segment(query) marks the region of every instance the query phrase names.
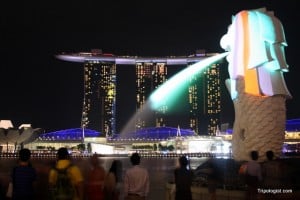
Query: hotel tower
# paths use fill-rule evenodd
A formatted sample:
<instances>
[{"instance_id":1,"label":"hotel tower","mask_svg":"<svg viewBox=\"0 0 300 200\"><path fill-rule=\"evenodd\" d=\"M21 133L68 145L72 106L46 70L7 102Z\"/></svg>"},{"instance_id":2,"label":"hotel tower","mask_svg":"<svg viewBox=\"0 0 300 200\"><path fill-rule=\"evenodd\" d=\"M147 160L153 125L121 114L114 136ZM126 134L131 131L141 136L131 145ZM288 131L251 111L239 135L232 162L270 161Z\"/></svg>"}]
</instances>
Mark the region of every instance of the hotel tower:
<instances>
[{"instance_id":1,"label":"hotel tower","mask_svg":"<svg viewBox=\"0 0 300 200\"><path fill-rule=\"evenodd\" d=\"M84 62L84 92L83 105L81 125L83 128L87 128L91 129L96 130L108 136L115 132L116 128L115 117L116 93L116 67L115 63L111 62L104 62L96 60L92 60Z\"/></svg>"},{"instance_id":2,"label":"hotel tower","mask_svg":"<svg viewBox=\"0 0 300 200\"><path fill-rule=\"evenodd\" d=\"M152 62L137 62L136 65L136 109L138 110L145 106L147 100L151 93L161 85L167 80L167 66L165 62L156 62L150 61ZM139 129L147 127L161 127L166 126L165 118L164 116L167 111L167 106L162 106L158 111L153 112L154 120L149 122L149 121L139 116L136 120L136 128Z\"/></svg>"}]
</instances>

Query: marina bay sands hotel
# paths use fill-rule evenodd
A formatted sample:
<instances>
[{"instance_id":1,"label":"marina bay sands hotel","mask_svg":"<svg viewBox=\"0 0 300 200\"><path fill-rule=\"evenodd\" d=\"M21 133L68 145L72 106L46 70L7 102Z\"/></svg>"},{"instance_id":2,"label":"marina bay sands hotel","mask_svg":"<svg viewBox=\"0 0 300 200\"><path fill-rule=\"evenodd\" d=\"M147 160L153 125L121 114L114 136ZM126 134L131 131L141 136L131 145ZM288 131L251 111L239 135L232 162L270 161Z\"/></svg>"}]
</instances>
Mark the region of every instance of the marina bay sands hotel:
<instances>
[{"instance_id":1,"label":"marina bay sands hotel","mask_svg":"<svg viewBox=\"0 0 300 200\"><path fill-rule=\"evenodd\" d=\"M92 49L91 52L67 53L56 55L57 59L70 62L76 62L83 63L84 85L84 90L83 105L81 123L82 128L92 129L101 132L103 136L111 136L120 133L123 125L118 125L117 120L124 121L119 114L122 101L130 101L135 103L134 112L138 112L146 103L148 98L152 92L167 81L173 75L187 67L206 58L216 55L216 53L207 53L203 50L196 51L195 54L187 56L153 57L123 56L119 56L103 53L101 49ZM144 128L151 127L178 127L187 128L192 130L198 135L214 135L220 126L221 99L220 72L220 65L223 61L218 61L197 74L192 75L183 95L178 100L178 108L180 112L173 111L166 105L162 106L157 110L149 113L147 119L142 116L136 118L133 129L137 131ZM125 83L129 87L129 82L133 82L133 88L127 88L126 90L136 91L132 98L120 89L120 85ZM124 67L133 68L131 77L128 72L124 73ZM119 78L125 74L129 77ZM122 83L119 79L127 81Z\"/></svg>"}]
</instances>

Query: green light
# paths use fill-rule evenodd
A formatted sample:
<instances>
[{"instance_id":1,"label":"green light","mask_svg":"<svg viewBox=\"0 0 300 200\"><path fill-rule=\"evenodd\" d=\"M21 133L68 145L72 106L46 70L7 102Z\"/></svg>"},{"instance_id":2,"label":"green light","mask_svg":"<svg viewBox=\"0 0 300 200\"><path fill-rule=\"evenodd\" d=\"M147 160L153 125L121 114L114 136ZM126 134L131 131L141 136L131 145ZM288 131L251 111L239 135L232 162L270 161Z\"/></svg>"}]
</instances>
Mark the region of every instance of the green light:
<instances>
[{"instance_id":1,"label":"green light","mask_svg":"<svg viewBox=\"0 0 300 200\"><path fill-rule=\"evenodd\" d=\"M161 106L166 106L170 107L174 105L174 103L178 101L178 98L183 91L184 88L186 87L191 76L197 73L228 55L228 52L224 52L224 53L213 56L205 59L194 64L179 72L153 92L150 97L150 102L151 108L155 110L159 110Z\"/></svg>"}]
</instances>

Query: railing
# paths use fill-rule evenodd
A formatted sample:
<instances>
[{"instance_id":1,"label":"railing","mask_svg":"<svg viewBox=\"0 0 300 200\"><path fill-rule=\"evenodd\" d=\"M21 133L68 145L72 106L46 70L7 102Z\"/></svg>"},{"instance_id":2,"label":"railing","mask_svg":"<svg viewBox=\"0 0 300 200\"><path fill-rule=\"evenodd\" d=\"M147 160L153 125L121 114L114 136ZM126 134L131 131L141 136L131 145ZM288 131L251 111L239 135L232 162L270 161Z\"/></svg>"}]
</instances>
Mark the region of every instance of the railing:
<instances>
[{"instance_id":1,"label":"railing","mask_svg":"<svg viewBox=\"0 0 300 200\"><path fill-rule=\"evenodd\" d=\"M51 152L53 153L33 153L31 154L31 158L55 158L57 157L57 153L55 152ZM0 158L18 158L19 156L19 154L18 153L14 153L8 152L10 153L5 152L4 153L0 153ZM90 157L92 155L88 153L89 154L83 153L77 153L75 154L71 154L71 157L74 158Z\"/></svg>"}]
</instances>

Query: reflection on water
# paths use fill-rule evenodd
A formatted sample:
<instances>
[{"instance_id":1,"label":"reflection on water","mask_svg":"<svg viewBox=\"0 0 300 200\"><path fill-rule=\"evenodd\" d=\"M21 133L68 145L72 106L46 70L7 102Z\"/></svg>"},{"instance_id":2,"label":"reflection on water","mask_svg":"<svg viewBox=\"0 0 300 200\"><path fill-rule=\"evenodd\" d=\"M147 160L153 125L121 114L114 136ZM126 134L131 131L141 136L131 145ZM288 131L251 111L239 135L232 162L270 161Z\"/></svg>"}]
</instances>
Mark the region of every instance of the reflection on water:
<instances>
[{"instance_id":1,"label":"reflection on water","mask_svg":"<svg viewBox=\"0 0 300 200\"><path fill-rule=\"evenodd\" d=\"M141 165L147 168L149 172L150 178L150 192L148 200L159 200L165 198L165 185L167 181L173 180L173 171L177 164L177 158L142 158ZM37 194L39 198L37 199L47 199L47 181L48 173L50 169L55 163L55 159L44 159L32 158L31 162L33 166L37 169L38 175ZM11 168L17 164L17 159L7 158L0 158L0 183L5 192L8 182ZM100 157L103 167L108 171L111 164L114 159L118 159L122 161L123 165L123 172L131 166L131 164L128 157ZM85 178L90 167L88 158L77 158L73 159L74 163L79 166ZM206 158L191 158L190 161L192 170L194 169L202 163Z\"/></svg>"}]
</instances>

